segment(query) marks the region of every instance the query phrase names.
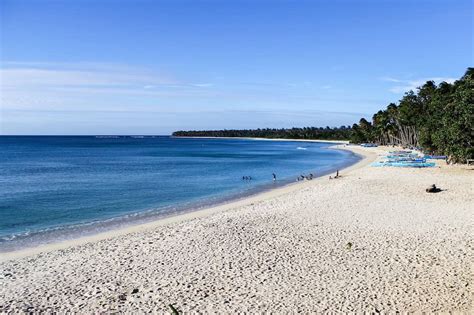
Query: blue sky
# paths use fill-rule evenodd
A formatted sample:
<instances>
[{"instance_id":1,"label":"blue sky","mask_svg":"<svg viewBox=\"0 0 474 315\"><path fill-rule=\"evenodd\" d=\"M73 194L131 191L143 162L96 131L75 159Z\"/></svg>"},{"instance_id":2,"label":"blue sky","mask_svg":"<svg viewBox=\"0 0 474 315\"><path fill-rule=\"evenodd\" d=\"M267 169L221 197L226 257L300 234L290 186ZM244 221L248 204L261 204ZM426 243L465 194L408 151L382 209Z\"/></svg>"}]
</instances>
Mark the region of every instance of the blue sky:
<instances>
[{"instance_id":1,"label":"blue sky","mask_svg":"<svg viewBox=\"0 0 474 315\"><path fill-rule=\"evenodd\" d=\"M1 18L0 75L1 85L0 134L167 134L178 129L203 129L346 125L357 122L361 116L371 117L374 112L399 99L405 91L412 89L429 79L450 81L460 77L468 66L473 66L473 6L470 0L414 0L252 1L115 1L109 0L79 1L1 0L0 4Z\"/></svg>"}]
</instances>

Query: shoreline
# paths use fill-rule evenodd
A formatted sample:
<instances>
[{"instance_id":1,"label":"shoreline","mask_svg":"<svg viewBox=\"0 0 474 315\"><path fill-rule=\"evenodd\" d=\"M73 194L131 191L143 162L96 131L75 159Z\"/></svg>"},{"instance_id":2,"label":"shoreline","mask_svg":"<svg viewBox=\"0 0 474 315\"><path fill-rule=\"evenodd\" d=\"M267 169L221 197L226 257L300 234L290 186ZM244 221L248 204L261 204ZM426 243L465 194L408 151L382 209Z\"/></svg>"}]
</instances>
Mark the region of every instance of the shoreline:
<instances>
[{"instance_id":1,"label":"shoreline","mask_svg":"<svg viewBox=\"0 0 474 315\"><path fill-rule=\"evenodd\" d=\"M316 177L312 181L290 182L274 188L269 188L232 199L228 201L219 202L215 205L207 206L203 208L192 208L188 211L184 211L181 213L169 215L162 218L157 218L147 222L128 225L124 227L117 227L89 235L76 237L69 239L61 240L32 247L21 248L17 250L1 252L0 258L0 262L22 258L38 254L85 244L111 238L117 236L152 229L158 227L203 217L219 212L245 206L251 203L260 201L292 192L300 189L314 182L325 178L326 174ZM341 172L347 172L367 165L375 160L375 156L363 150L357 149L357 146L351 146L350 149L338 143L327 148L333 150L344 150L352 152L361 159L353 164L339 170ZM240 139L251 139L269 141L297 141L299 140L285 139L245 138ZM300 139L301 142L321 142L332 143L325 141L319 141ZM191 138L200 138L198 137L188 137Z\"/></svg>"},{"instance_id":2,"label":"shoreline","mask_svg":"<svg viewBox=\"0 0 474 315\"><path fill-rule=\"evenodd\" d=\"M421 169L411 168L370 167L371 161L393 149L386 147L369 148L338 146L366 156L362 160L341 172L341 178L330 180L324 177L290 185L222 206L206 209L108 234L56 245L36 255L30 253L0 263L0 294L4 301L0 306L0 312L142 313L146 312L167 313L171 304L182 313L262 313L270 311L277 313L468 313L473 311L473 264L472 207L473 201L471 168L448 166L442 161L437 162L438 167ZM442 189L438 194L425 193L425 188L434 183Z\"/></svg>"}]
</instances>

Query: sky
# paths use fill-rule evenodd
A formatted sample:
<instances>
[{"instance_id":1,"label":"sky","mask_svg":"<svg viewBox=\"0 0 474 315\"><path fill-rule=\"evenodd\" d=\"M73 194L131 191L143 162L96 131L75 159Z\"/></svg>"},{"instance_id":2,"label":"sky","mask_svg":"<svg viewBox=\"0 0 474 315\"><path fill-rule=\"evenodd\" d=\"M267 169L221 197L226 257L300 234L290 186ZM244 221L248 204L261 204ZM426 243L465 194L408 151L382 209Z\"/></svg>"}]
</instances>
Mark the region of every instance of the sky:
<instances>
[{"instance_id":1,"label":"sky","mask_svg":"<svg viewBox=\"0 0 474 315\"><path fill-rule=\"evenodd\" d=\"M368 118L391 102L397 102L405 92L430 80L451 82L463 75L467 67L473 66L473 2L469 0L358 0L282 1L258 0L196 1L54 0L0 0L0 134L63 135L120 134L164 135L176 130L250 128L316 127L351 125L363 117Z\"/></svg>"}]
</instances>

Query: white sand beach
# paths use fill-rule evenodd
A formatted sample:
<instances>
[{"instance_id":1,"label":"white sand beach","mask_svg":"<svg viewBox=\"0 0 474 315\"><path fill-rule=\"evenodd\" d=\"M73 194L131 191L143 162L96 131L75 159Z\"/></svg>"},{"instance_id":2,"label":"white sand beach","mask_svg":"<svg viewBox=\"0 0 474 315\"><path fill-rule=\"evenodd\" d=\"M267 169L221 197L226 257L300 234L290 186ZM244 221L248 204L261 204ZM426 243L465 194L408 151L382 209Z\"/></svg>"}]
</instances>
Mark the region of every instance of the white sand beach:
<instances>
[{"instance_id":1,"label":"white sand beach","mask_svg":"<svg viewBox=\"0 0 474 315\"><path fill-rule=\"evenodd\" d=\"M348 146L343 148L365 155L365 159L354 166L341 172L342 177L330 180L326 177L287 186L224 205L138 226L85 238L2 255L0 266L0 312L62 312L69 311L82 313L115 312L141 313L146 312L171 313L170 303L180 312L216 313L259 312L289 313L342 312L473 312L474 260L474 170L465 166L447 166L441 162L440 167L423 169L369 167L369 163L388 148L363 148ZM444 190L430 195L424 191L432 183Z\"/></svg>"}]
</instances>

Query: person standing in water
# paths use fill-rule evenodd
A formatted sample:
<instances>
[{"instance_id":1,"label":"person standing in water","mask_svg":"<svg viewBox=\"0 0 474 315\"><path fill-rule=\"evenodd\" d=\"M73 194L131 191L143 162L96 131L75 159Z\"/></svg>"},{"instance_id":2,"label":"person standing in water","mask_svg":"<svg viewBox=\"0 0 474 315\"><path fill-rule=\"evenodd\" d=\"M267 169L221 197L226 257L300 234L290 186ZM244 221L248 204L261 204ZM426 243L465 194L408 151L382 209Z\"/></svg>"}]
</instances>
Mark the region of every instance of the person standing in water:
<instances>
[{"instance_id":1,"label":"person standing in water","mask_svg":"<svg viewBox=\"0 0 474 315\"><path fill-rule=\"evenodd\" d=\"M276 181L276 174L274 173L272 173L273 179L273 181Z\"/></svg>"}]
</instances>

